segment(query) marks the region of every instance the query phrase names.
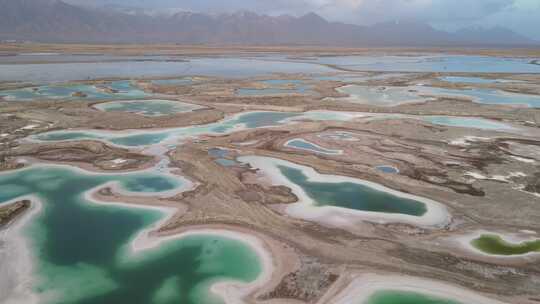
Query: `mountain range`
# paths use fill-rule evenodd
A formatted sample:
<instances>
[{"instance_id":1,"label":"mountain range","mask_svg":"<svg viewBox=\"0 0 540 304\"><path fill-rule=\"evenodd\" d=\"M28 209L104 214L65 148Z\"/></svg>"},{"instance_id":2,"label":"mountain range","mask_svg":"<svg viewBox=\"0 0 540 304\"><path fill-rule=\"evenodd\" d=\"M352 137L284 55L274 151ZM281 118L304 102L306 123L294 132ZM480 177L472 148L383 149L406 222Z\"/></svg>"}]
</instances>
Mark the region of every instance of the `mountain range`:
<instances>
[{"instance_id":1,"label":"mountain range","mask_svg":"<svg viewBox=\"0 0 540 304\"><path fill-rule=\"evenodd\" d=\"M246 11L224 14L209 14L189 12L177 12L168 14L148 13L142 10L117 7L93 8L74 5L58 0L0 0L0 40L25 40L39 42L84 43L167 43L190 44L251 45L306 45L362 47L373 46L523 46L540 45L540 41L535 41L504 28L494 28L490 29L474 28L463 29L454 33L438 30L427 24L416 22L392 22L363 26L328 21L314 13L298 17L286 15L276 16L261 15Z\"/></svg>"}]
</instances>

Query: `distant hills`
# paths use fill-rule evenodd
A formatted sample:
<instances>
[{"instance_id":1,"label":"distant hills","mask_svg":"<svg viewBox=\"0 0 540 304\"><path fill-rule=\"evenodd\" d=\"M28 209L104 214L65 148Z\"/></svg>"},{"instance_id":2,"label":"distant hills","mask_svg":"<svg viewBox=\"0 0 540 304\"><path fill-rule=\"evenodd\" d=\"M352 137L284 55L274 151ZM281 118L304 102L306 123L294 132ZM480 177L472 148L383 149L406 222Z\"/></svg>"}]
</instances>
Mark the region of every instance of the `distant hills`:
<instances>
[{"instance_id":1,"label":"distant hills","mask_svg":"<svg viewBox=\"0 0 540 304\"><path fill-rule=\"evenodd\" d=\"M369 26L361 26L328 21L313 13L298 17L286 15L278 16L261 15L250 12L240 12L229 14L208 14L188 12L178 12L169 14L149 13L141 10L112 7L98 9L77 6L58 0L0 0L0 40L27 40L39 42L100 43L153 43L255 45L306 45L362 47L381 46L523 46L540 45L539 41L534 41L505 28L482 29L478 28L465 29L452 33L435 29L428 24L413 22L398 22L382 23Z\"/></svg>"}]
</instances>

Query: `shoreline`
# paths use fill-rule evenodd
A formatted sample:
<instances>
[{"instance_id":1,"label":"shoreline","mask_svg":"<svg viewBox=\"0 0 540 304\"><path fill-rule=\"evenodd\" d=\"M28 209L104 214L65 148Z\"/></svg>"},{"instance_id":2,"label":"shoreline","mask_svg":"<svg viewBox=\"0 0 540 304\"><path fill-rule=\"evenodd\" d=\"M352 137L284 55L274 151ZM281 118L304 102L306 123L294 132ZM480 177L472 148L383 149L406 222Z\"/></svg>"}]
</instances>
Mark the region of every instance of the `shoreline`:
<instances>
[{"instance_id":1,"label":"shoreline","mask_svg":"<svg viewBox=\"0 0 540 304\"><path fill-rule=\"evenodd\" d=\"M35 143L39 144L61 142L73 142L89 140L98 141L114 147L135 150L147 150L157 146L162 147L173 144L177 145L190 138L197 138L203 136L217 136L230 134L236 132L255 129L270 128L299 123L303 120L325 121L326 120L348 121L358 118L370 117L370 113L360 112L348 112L321 110L316 110L304 112L269 111L267 110L255 110L253 111L245 111L232 114L218 121L206 124L174 128L158 128L142 130L138 129L114 130L76 129L52 131L34 135L21 139L21 142ZM289 113L296 116L291 117L287 117L277 121L275 125L255 127L251 128L247 127L246 122L240 122L230 126L230 129L225 132L221 132L209 131L190 134L189 129L195 130L198 128L209 128L213 126L225 125L229 122L235 121L243 116L258 113ZM114 143L113 140L124 137L147 135L158 135L160 134L165 137L158 142L138 145L126 145ZM71 139L57 140L45 140L37 138L40 136L55 134L72 134L75 133L80 133L90 137L80 137ZM323 115L338 115L331 118L325 119Z\"/></svg>"},{"instance_id":2,"label":"shoreline","mask_svg":"<svg viewBox=\"0 0 540 304\"><path fill-rule=\"evenodd\" d=\"M3 229L0 229L0 237L7 245L4 250L0 249L1 256L3 257L0 261L0 277L11 279L0 280L0 290L4 294L3 298L6 304L37 304L39 300L36 294L32 291L30 286L34 281L38 280L38 276L33 272L36 262L36 258L31 248L30 242L24 234L24 230L29 222L37 216L43 209L43 204L37 196L33 195L24 195L2 203L7 204L24 199L31 201L30 208L18 219Z\"/></svg>"},{"instance_id":3,"label":"shoreline","mask_svg":"<svg viewBox=\"0 0 540 304\"><path fill-rule=\"evenodd\" d=\"M167 197L173 196L186 191L194 190L198 185L182 175L173 174L173 168L166 167L164 172L158 170L159 161L154 166L140 170L135 169L128 171L121 171L117 172L113 171L89 170L78 165L78 163L62 163L62 164L50 162L34 163L36 162L27 162L26 166L12 170L0 172L0 175L6 175L26 170L51 167L54 168L60 168L74 171L79 174L90 176L121 176L143 174L154 174L161 175L179 182L179 187L167 191L157 192L140 192L130 191L125 189L115 181L108 182L98 187L99 188L104 188L107 186L118 192L120 194L131 196L129 195L144 197L144 196Z\"/></svg>"},{"instance_id":4,"label":"shoreline","mask_svg":"<svg viewBox=\"0 0 540 304\"><path fill-rule=\"evenodd\" d=\"M357 87L361 87L370 88L373 86L366 84L346 84L335 89L339 93L348 96L342 97L328 97L328 100L334 102L344 102L356 104L369 105L373 106L373 103L367 98L361 96L361 95L348 92L351 88ZM386 104L383 103L381 106L390 108L399 106L403 105L414 104L424 104L433 100L433 97L424 96L417 93L417 98L412 98L408 100L400 101L396 103ZM406 93L408 87L398 87L386 86L386 89L391 88L402 88ZM391 97L387 100L391 101Z\"/></svg>"},{"instance_id":5,"label":"shoreline","mask_svg":"<svg viewBox=\"0 0 540 304\"><path fill-rule=\"evenodd\" d=\"M261 272L255 281L248 283L239 282L228 280L218 280L211 285L209 291L223 298L226 303L244 303L240 300L259 290L269 283L272 279L275 271L274 260L271 253L266 247L264 241L252 235L237 231L226 229L207 228L201 227L176 234L163 236L152 234L150 230L144 237L139 236L131 242L131 254L135 254L157 248L173 241L180 241L184 238L194 236L216 235L228 239L240 242L247 246L254 251L260 260Z\"/></svg>"},{"instance_id":6,"label":"shoreline","mask_svg":"<svg viewBox=\"0 0 540 304\"><path fill-rule=\"evenodd\" d=\"M263 240L259 238L249 234L231 229L222 229L199 227L187 231L169 235L161 235L156 231L173 218L179 210L178 208L137 204L118 202L103 202L96 199L92 198L92 193L96 194L97 187L86 192L85 198L95 204L104 205L120 206L128 208L135 208L159 211L163 213L163 217L153 224L139 231L125 246L129 246L129 251L126 253L132 256L142 253L147 250L157 249L166 244L173 241L180 241L184 238L191 236L215 235L240 242L247 246L256 253L260 260L261 266L261 272L255 281L248 283L239 282L228 280L219 280L211 284L209 291L223 298L226 303L241 303L239 300L252 294L263 287L271 281L275 271L274 260L270 251L266 247Z\"/></svg>"},{"instance_id":7,"label":"shoreline","mask_svg":"<svg viewBox=\"0 0 540 304\"><path fill-rule=\"evenodd\" d=\"M172 128L133 129L119 130L74 129L51 131L31 136L21 139L21 142L36 143L74 142L87 140L94 141L98 141L114 147L133 150L143 150L150 149L155 146L180 145L185 140L191 138L197 138L201 136L217 136L230 134L236 132L254 129L266 128L267 129L292 124L299 123L303 120L323 121L327 120L336 121L350 121L361 118L367 120L376 119L414 119L436 125L448 127L463 128L471 128L467 126L439 124L429 121L429 118L444 117L459 119L477 119L484 120L488 123L493 123L502 126L495 129L476 127L478 130L513 134L522 131L528 134L529 129L523 126L515 126L511 123L504 123L496 120L475 116L408 115L404 114L359 112L322 110L315 110L304 112L277 111L259 110L248 110L235 113L217 121L206 124ZM285 118L277 122L275 126L269 126L252 128L248 128L245 123L241 123L231 126L230 130L223 132L219 132L209 131L190 134L190 129L202 128L227 124L227 123L238 119L245 115L253 114L256 113L289 113L297 115L289 118ZM128 145L113 143L115 139L134 136L143 136L160 135L165 136L159 142L139 145ZM56 140L49 140L39 139L40 136L69 134L80 133L90 137ZM323 115L335 116L327 119Z\"/></svg>"},{"instance_id":8,"label":"shoreline","mask_svg":"<svg viewBox=\"0 0 540 304\"><path fill-rule=\"evenodd\" d=\"M501 304L488 298L515 303L539 302L540 251L510 256L487 254L471 245L496 253L522 253L535 246L499 250L490 239L471 243L476 233L500 235L506 241L540 238L540 224L535 213L537 181L536 155L540 152L540 126L535 109L475 102L472 98L439 98L431 102L394 104L392 99L429 98L419 94L430 89L470 93L468 89L497 90L492 96L505 100L517 94L540 95L540 73L497 73L498 60L466 58L445 62L452 52L419 58L411 50L372 67L382 71L344 73L348 69L364 70L363 58L327 58L322 54L295 53L298 48L253 67L238 60L208 70L227 71L234 66L238 73L218 73L214 76L175 85L153 81L184 76L136 76L147 67L142 62L119 79L147 93L148 98L133 101L197 99L193 102L209 109L161 118L144 118L136 114L100 112L99 105L132 101L127 99L93 101L83 96L86 88L60 101L36 98L30 102L0 102L4 106L0 145L4 146L5 199L34 191L28 209L10 223L9 233L0 229L0 294L9 294L8 304L31 304L67 301L100 301L94 290L109 298L142 299L136 293L165 296L173 289L202 299L222 297L228 303L263 303L358 304L380 289L400 287L428 295L453 296L463 304ZM311 87L309 94L250 97L236 96L239 88L265 88L265 81L298 82ZM348 97L338 92L347 85L387 88L360 96L372 96L370 103L337 102ZM203 282L186 262L198 263L198 250L188 257L187 244L203 250L203 264L224 266L223 271L210 271ZM443 76L502 78L523 83L465 84L442 80ZM53 72L53 78L35 72L30 79L70 78L93 66L85 64L81 71L75 63L66 75L50 66L39 67ZM230 166L215 161L214 148L228 149L229 160L255 159L256 166L249 162ZM114 52L138 51L150 54L155 46L94 47L93 51ZM10 82L20 68L14 68L14 74L0 82L1 90L38 85ZM310 61L336 70L331 72L294 65L287 66L287 62ZM110 81L89 79L88 85L115 90ZM512 59L501 70L527 70ZM193 61L194 69L174 73L199 73L197 65L220 61ZM401 174L382 173L379 166L398 168ZM202 283L177 290L183 280ZM67 55L87 46L64 46ZM84 266L53 262L64 257ZM20 48L36 49L50 46L31 44ZM26 168L9 169L19 159ZM49 257L48 248L64 252ZM163 52L184 52L180 46ZM169 74L166 62L163 69L156 74ZM286 146L296 139L298 148ZM412 70L395 75L402 67ZM257 74L269 69L282 72ZM91 77L105 74L98 69ZM78 83L66 80L62 86ZM74 244L64 243L68 236ZM406 92L417 85L418 91Z\"/></svg>"},{"instance_id":9,"label":"shoreline","mask_svg":"<svg viewBox=\"0 0 540 304\"><path fill-rule=\"evenodd\" d=\"M375 183L345 176L329 175L319 173L313 168L274 158L257 156L243 156L238 158L238 162L248 163L252 168L261 170L265 176L269 178L274 185L284 185L292 190L294 194L298 196L299 200L285 208L286 213L292 216L325 224L338 227L345 226L352 226L355 222L362 221L369 221L379 223L399 222L431 228L436 227L436 228L445 226L451 222L451 216L446 207L442 204L433 200L397 191ZM339 207L329 206L318 207L314 205L314 201L307 195L301 187L288 180L277 168L276 165L282 165L301 170L303 174L307 177L309 181L337 183L348 182L363 185L373 189L386 192L399 197L415 200L425 204L427 210L425 214L419 217L401 214L391 214L387 213L356 210Z\"/></svg>"},{"instance_id":10,"label":"shoreline","mask_svg":"<svg viewBox=\"0 0 540 304\"><path fill-rule=\"evenodd\" d=\"M264 241L257 237L241 232L226 229L204 228L196 228L189 231L167 236L158 235L157 230L173 216L179 210L171 207L144 205L118 202L102 202L91 197L96 190L103 187L103 185L84 192L84 198L95 204L103 206L108 205L161 211L164 215L161 219L148 227L141 230L126 244L130 249L129 254L135 254L160 247L171 241L180 241L185 237L201 235L215 235L240 242L252 249L260 260L261 272L255 281L247 283L225 280L218 280L211 285L209 291L223 298L226 303L239 303L242 299L259 290L273 279L274 271L274 260ZM6 248L12 249L4 253L12 258L2 260L10 261L10 265L17 265L13 268L16 273L16 277L21 278L13 280L16 285L12 297L5 303L12 304L20 304L37 303L41 301L33 292L28 290L32 281L38 279L38 274L33 273L32 269L34 264L28 238L21 234L26 225L43 209L42 202L33 195L19 197L5 203L22 199L28 199L32 201L32 207L21 219L0 232L5 232L6 242L15 244ZM13 289L8 282L0 285L0 289L9 290ZM0 269L7 274L11 273L10 268L2 267ZM51 292L48 296L55 296Z\"/></svg>"},{"instance_id":11,"label":"shoreline","mask_svg":"<svg viewBox=\"0 0 540 304\"><path fill-rule=\"evenodd\" d=\"M468 303L483 304L505 304L503 302L489 298L475 292L463 288L440 282L431 280L401 275L387 275L368 273L358 276L336 296L332 299L332 303L337 304L345 304L356 303L367 304L367 301L375 292L387 290L409 292L419 293L445 299L457 301L464 304Z\"/></svg>"},{"instance_id":12,"label":"shoreline","mask_svg":"<svg viewBox=\"0 0 540 304\"><path fill-rule=\"evenodd\" d=\"M18 217L22 216L27 210L31 208L31 202L28 200L21 200L13 202L6 204L0 204L0 227L7 227L11 222L16 221Z\"/></svg>"}]
</instances>

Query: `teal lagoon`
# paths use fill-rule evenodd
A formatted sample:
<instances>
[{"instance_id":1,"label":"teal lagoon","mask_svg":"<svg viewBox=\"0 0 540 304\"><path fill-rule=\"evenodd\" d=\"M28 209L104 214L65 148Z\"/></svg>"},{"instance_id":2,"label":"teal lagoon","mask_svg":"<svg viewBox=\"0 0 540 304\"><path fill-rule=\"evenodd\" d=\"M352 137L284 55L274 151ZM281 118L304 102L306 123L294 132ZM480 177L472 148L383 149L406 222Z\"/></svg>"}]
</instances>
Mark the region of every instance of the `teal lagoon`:
<instances>
[{"instance_id":1,"label":"teal lagoon","mask_svg":"<svg viewBox=\"0 0 540 304\"><path fill-rule=\"evenodd\" d=\"M205 125L178 128L155 130L143 130L122 132L89 130L73 131L56 131L35 135L30 139L41 141L97 140L102 140L120 146L133 147L154 145L189 137L195 137L205 134L227 134L238 130L277 126L301 120L346 121L359 117L365 117L364 113L352 113L325 111L315 111L302 113L282 112L248 112L235 115L218 122ZM435 124L492 129L512 130L512 127L505 124L487 120L468 118L451 118L434 116L424 118ZM321 136L333 136L329 139L348 140L357 140L355 137L345 132L339 132L334 136L325 134ZM324 150L313 146L312 151ZM387 116L375 117L383 120Z\"/></svg>"},{"instance_id":2,"label":"teal lagoon","mask_svg":"<svg viewBox=\"0 0 540 304\"><path fill-rule=\"evenodd\" d=\"M313 182L299 169L282 165L278 167L282 175L292 183L301 187L304 192L314 201L317 206L332 206L356 210L387 213L396 213L417 216L423 216L427 211L426 205L421 202L396 196L387 192L357 183L347 182L338 183L326 182Z\"/></svg>"},{"instance_id":3,"label":"teal lagoon","mask_svg":"<svg viewBox=\"0 0 540 304\"><path fill-rule=\"evenodd\" d=\"M138 99L148 96L144 91L137 88L129 81L116 81L99 87L94 85L78 84L64 84L46 85L42 86L0 91L0 96L9 101L30 101L47 99L80 100L102 100L128 98ZM74 96L81 93L84 97L80 96Z\"/></svg>"},{"instance_id":4,"label":"teal lagoon","mask_svg":"<svg viewBox=\"0 0 540 304\"><path fill-rule=\"evenodd\" d=\"M448 223L450 216L445 207L434 201L394 190L375 183L351 177L319 173L310 167L300 165L276 158L255 156L244 156L237 158L240 163L249 164L251 168L260 170L273 184L290 188L297 198L299 202L287 206L284 211L290 216L316 222L333 227L350 227L364 220L381 223L400 222L423 226L440 226Z\"/></svg>"},{"instance_id":5,"label":"teal lagoon","mask_svg":"<svg viewBox=\"0 0 540 304\"><path fill-rule=\"evenodd\" d=\"M150 117L165 116L180 113L190 112L198 109L202 109L204 107L184 102L169 100L153 99L151 100L139 100L117 101L103 103L95 105L94 107L100 110L108 112L121 112L132 113Z\"/></svg>"},{"instance_id":6,"label":"teal lagoon","mask_svg":"<svg viewBox=\"0 0 540 304\"><path fill-rule=\"evenodd\" d=\"M233 116L222 121L206 125L169 129L131 132L132 133L120 132L78 131L61 131L45 133L38 135L32 138L42 141L58 141L92 139L103 140L121 146L146 146L161 143L166 140L198 136L204 134L226 134L237 130L276 126L292 122L298 119L325 120L348 120L354 118L355 115L347 113L315 111L313 112L300 113L284 112L248 112Z\"/></svg>"},{"instance_id":7,"label":"teal lagoon","mask_svg":"<svg viewBox=\"0 0 540 304\"><path fill-rule=\"evenodd\" d=\"M166 218L162 210L114 204L95 204L84 193L111 183L116 183L131 195L158 195L174 191L182 186L182 182L170 176L149 172L122 174L92 174L64 166L36 166L25 169L0 174L0 204L31 195L41 202L41 209L22 225L20 233L27 241L32 260L32 279L28 290L45 303L65 304L118 303L205 303L214 304L223 302L219 295L211 293L209 289L213 283L232 280L247 283L256 281L262 270L260 257L253 248L237 239L223 235L208 233L187 235L181 238L167 240L158 246L136 251L131 246L143 231L156 228L157 224ZM0 261L1 269L16 267L18 261ZM3 295L3 300L9 299L9 295ZM14 249L8 245L4 250Z\"/></svg>"},{"instance_id":8,"label":"teal lagoon","mask_svg":"<svg viewBox=\"0 0 540 304\"><path fill-rule=\"evenodd\" d=\"M182 128L166 129L159 131L139 131L133 134L117 133L103 133L91 131L86 132L76 131L73 132L65 131L46 133L37 136L36 139L44 141L63 141L68 140L99 139L109 141L114 144L124 146L143 146L161 143L167 139L172 138L195 136L203 134L224 134L242 128L248 129L262 127L275 126L283 123L288 119L298 116L300 114L293 113L271 112L251 112L240 115L237 115L219 122L201 126L195 126Z\"/></svg>"}]
</instances>

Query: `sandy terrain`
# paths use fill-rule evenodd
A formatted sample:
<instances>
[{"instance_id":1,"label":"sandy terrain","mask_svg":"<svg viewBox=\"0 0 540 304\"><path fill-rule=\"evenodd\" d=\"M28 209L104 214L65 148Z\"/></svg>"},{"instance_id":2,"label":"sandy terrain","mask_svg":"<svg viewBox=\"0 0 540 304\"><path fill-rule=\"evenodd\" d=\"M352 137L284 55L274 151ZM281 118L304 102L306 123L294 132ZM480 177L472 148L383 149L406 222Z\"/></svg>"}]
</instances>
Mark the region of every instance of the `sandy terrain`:
<instances>
[{"instance_id":1,"label":"sandy terrain","mask_svg":"<svg viewBox=\"0 0 540 304\"><path fill-rule=\"evenodd\" d=\"M92 101L70 101L0 102L0 170L10 170L34 162L70 165L94 172L131 172L165 166L168 173L183 177L190 185L164 197L152 198L123 192L112 184L89 195L97 201L166 208L166 216L159 225L141 233L135 248L155 246L162 240L211 231L248 241L265 260L265 275L247 289L227 284L216 284L214 290L229 299L244 297L248 303L349 303L381 288L401 288L481 303L538 303L540 296L540 268L536 254L523 259L498 259L484 256L455 239L480 231L494 231L508 236L523 231L540 234L540 113L538 109L500 105L479 104L463 98L440 97L433 101L388 107L324 100L344 96L334 89L346 84L338 81L314 81L306 74L238 79L207 78L190 86L151 86L146 78L137 82L140 87L157 94L175 94L174 100L190 100L206 109L163 117L147 117L126 113L108 113L96 110ZM273 158L341 180L358 180L436 203L446 216L443 225L420 225L413 221L380 221L376 218L367 218L344 225L328 225L309 217L290 216L287 209L306 200L301 192L246 165L221 166L207 151L218 146L227 150L226 160L250 156ZM366 114L347 121L311 121L306 119L275 127L246 130L239 128L226 135L209 134L191 138L176 138L165 146L156 145L145 149L114 146L103 141L79 141L56 143L40 143L27 140L30 136L50 131L87 129L128 133L209 124L242 112L256 110L298 112L324 110L359 112ZM540 56L539 50L385 49L339 49L268 47L246 47L150 46L26 45L0 45L0 53L34 52L101 53L128 55L155 53L174 55L258 54L283 52L295 56L312 56L316 54L430 53L440 51L448 53L508 56ZM516 74L503 77L526 82L467 85L441 82L439 76L466 76L459 73L415 73L363 83L374 86L407 86L419 83L446 88L482 87L522 93L539 94L540 76ZM235 92L240 88L260 88L260 79L301 79L314 87L309 93L250 97L238 97ZM513 130L491 130L435 125L421 119L425 114L485 118L511 125ZM286 147L291 139L301 139L342 153L324 154ZM0 233L16 237L16 228L25 223L34 211L29 211ZM380 173L376 166L392 166L400 171L396 174ZM496 79L502 74L473 75ZM341 133L351 137L347 140L334 136ZM19 270L29 272L28 264ZM270 164L262 161L257 168ZM335 219L344 220L338 212Z\"/></svg>"}]
</instances>

